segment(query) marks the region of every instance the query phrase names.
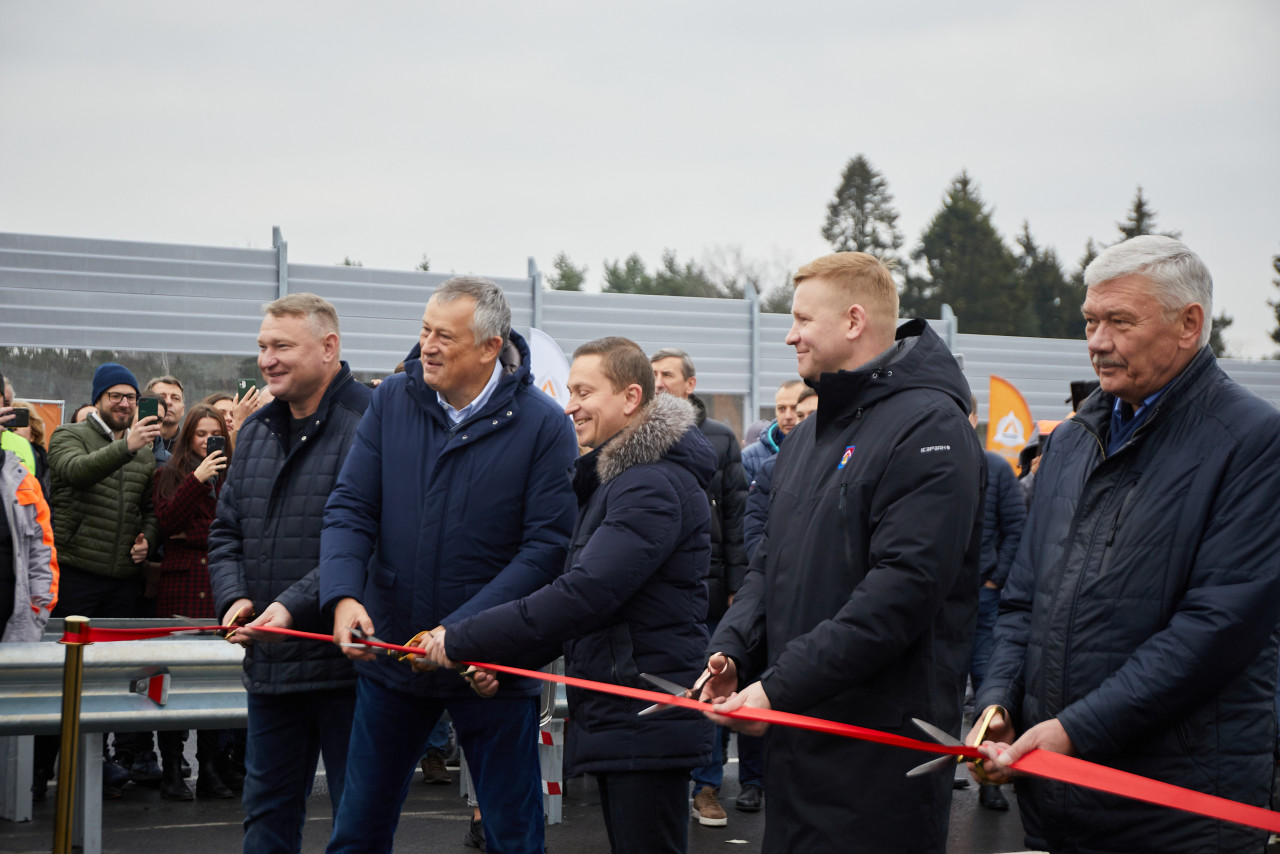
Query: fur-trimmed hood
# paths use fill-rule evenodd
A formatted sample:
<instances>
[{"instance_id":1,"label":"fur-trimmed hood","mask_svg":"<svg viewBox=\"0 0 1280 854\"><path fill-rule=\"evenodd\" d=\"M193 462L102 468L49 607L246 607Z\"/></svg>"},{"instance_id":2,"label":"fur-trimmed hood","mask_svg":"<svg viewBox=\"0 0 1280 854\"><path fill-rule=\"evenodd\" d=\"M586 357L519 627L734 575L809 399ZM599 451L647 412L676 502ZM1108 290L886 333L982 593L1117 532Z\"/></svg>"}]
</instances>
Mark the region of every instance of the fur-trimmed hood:
<instances>
[{"instance_id":1,"label":"fur-trimmed hood","mask_svg":"<svg viewBox=\"0 0 1280 854\"><path fill-rule=\"evenodd\" d=\"M697 415L695 408L689 401L660 392L645 407L641 417L624 428L601 448L596 463L596 470L601 484L607 483L634 466L656 462L667 456L692 472L704 489L715 471L714 451L696 429Z\"/></svg>"}]
</instances>

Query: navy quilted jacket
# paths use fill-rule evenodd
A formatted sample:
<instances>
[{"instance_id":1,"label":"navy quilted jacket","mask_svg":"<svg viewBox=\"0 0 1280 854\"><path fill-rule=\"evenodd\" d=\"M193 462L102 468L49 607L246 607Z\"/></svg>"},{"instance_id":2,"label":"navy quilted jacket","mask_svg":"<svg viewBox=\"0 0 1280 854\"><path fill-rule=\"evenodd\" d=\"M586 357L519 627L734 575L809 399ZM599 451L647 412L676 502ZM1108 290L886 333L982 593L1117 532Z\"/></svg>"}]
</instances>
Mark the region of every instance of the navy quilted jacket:
<instances>
[{"instance_id":1,"label":"navy quilted jacket","mask_svg":"<svg viewBox=\"0 0 1280 854\"><path fill-rule=\"evenodd\" d=\"M975 707L998 703L1011 710L1018 732L1057 717L1083 758L1174 784L1261 806L1268 805L1275 738L1276 625L1280 612L1280 513L1280 412L1227 378L1205 347L1155 403L1150 419L1113 455L1105 452L1114 397L1097 391L1056 431L1041 464L1026 529L1002 599L990 665ZM1266 833L1064 785L1021 778L1019 804L1031 847L1061 851L1262 852Z\"/></svg>"},{"instance_id":2,"label":"navy quilted jacket","mask_svg":"<svg viewBox=\"0 0 1280 854\"><path fill-rule=\"evenodd\" d=\"M324 504L332 491L372 392L354 379L345 361L306 428L287 449L284 437L290 428L290 410L284 401L273 401L246 420L237 438L235 453L209 534L209 573L217 614L221 617L237 598L250 598L259 614L275 600L288 608L297 630L331 632L331 621L321 617L318 601L320 541ZM301 641L259 643L247 648L244 663L246 688L252 693L276 694L354 686L355 675L350 663L335 645Z\"/></svg>"},{"instance_id":3,"label":"navy quilted jacket","mask_svg":"<svg viewBox=\"0 0 1280 854\"><path fill-rule=\"evenodd\" d=\"M987 451L988 486L984 506L984 520L981 559L981 581L991 581L1001 588L1005 583L1020 541L1026 517L1026 504L1025 493L1005 458L995 452Z\"/></svg>"},{"instance_id":4,"label":"navy quilted jacket","mask_svg":"<svg viewBox=\"0 0 1280 854\"><path fill-rule=\"evenodd\" d=\"M560 575L573 526L575 503L569 471L578 451L570 420L555 402L533 385L527 344L513 331L502 358L506 372L482 410L455 427L424 380L417 346L405 361L405 370L380 384L326 509L320 594L326 610L347 596L365 605L379 638L401 644L423 629L452 625L467 616L531 593ZM396 690L428 697L475 697L467 684L452 670L421 674L389 658L356 664L360 674ZM504 680L503 693L531 697L541 690L535 680Z\"/></svg>"}]
</instances>

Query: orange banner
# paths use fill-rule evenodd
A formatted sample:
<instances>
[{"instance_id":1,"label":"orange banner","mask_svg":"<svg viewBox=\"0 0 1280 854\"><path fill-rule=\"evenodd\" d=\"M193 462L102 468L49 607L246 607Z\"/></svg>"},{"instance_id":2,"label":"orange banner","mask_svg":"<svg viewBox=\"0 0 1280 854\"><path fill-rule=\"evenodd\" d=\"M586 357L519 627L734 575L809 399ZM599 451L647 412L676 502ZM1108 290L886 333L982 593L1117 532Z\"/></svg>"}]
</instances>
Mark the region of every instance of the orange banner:
<instances>
[{"instance_id":1,"label":"orange banner","mask_svg":"<svg viewBox=\"0 0 1280 854\"><path fill-rule=\"evenodd\" d=\"M1030 410L1024 398L1014 385L995 375L990 375L988 419L986 445L987 449L996 452L1006 459L1016 473L1019 454L1031 437L1033 422Z\"/></svg>"}]
</instances>

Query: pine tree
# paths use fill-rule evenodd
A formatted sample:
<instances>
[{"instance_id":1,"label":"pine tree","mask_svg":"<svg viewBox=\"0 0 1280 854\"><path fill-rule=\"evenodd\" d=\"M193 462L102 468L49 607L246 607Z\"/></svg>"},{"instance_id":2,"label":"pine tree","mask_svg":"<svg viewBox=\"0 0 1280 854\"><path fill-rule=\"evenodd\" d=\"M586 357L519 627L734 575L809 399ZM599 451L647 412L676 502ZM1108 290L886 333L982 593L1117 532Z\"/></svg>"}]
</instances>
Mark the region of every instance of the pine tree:
<instances>
[{"instance_id":1,"label":"pine tree","mask_svg":"<svg viewBox=\"0 0 1280 854\"><path fill-rule=\"evenodd\" d=\"M1212 324L1209 345L1214 354L1220 359L1228 356L1226 345L1222 336L1224 331L1233 324L1234 319L1224 311L1212 318Z\"/></svg>"},{"instance_id":2,"label":"pine tree","mask_svg":"<svg viewBox=\"0 0 1280 854\"><path fill-rule=\"evenodd\" d=\"M562 251L556 255L553 261L554 272L548 277L548 283L551 289L567 291L581 291L586 276L587 266L579 268L574 266L566 253Z\"/></svg>"},{"instance_id":3,"label":"pine tree","mask_svg":"<svg viewBox=\"0 0 1280 854\"><path fill-rule=\"evenodd\" d=\"M604 282L603 291L607 293L640 293L645 294L653 292L653 279L646 270L644 262L638 254L633 253L622 262L604 262Z\"/></svg>"},{"instance_id":4,"label":"pine tree","mask_svg":"<svg viewBox=\"0 0 1280 854\"><path fill-rule=\"evenodd\" d=\"M1116 224L1124 241L1140 235L1157 234L1178 239L1181 233L1177 231L1165 232L1156 231L1156 212L1151 209L1139 184L1126 220Z\"/></svg>"},{"instance_id":5,"label":"pine tree","mask_svg":"<svg viewBox=\"0 0 1280 854\"><path fill-rule=\"evenodd\" d=\"M1016 240L1021 253L1017 260L1017 271L1023 293L1028 301L1035 316L1036 335L1047 338L1083 338L1084 326L1080 310L1084 292L1069 281L1063 272L1053 248L1037 246L1029 229L1029 223L1024 220L1023 227Z\"/></svg>"},{"instance_id":6,"label":"pine tree","mask_svg":"<svg viewBox=\"0 0 1280 854\"><path fill-rule=\"evenodd\" d=\"M1018 278L1016 261L993 224L973 182L966 172L962 172L949 187L942 207L925 230L912 258L925 266L925 277L909 276L902 302L903 311L914 316L936 316L935 304L949 303L967 331L983 334L1012 335L1035 335L1035 316Z\"/></svg>"},{"instance_id":7,"label":"pine tree","mask_svg":"<svg viewBox=\"0 0 1280 854\"><path fill-rule=\"evenodd\" d=\"M416 265L415 270L425 272L429 272L431 268L431 259L424 253L420 262Z\"/></svg>"},{"instance_id":8,"label":"pine tree","mask_svg":"<svg viewBox=\"0 0 1280 854\"><path fill-rule=\"evenodd\" d=\"M875 255L883 260L898 260L898 251L903 243L903 237L897 227L898 214L893 205L886 178L860 153L848 161L833 200L828 204L827 215L821 233L835 251L862 251Z\"/></svg>"},{"instance_id":9,"label":"pine tree","mask_svg":"<svg viewBox=\"0 0 1280 854\"><path fill-rule=\"evenodd\" d=\"M352 259L348 256L344 256L343 261L339 263L339 266L360 267L364 266L361 261Z\"/></svg>"}]
</instances>

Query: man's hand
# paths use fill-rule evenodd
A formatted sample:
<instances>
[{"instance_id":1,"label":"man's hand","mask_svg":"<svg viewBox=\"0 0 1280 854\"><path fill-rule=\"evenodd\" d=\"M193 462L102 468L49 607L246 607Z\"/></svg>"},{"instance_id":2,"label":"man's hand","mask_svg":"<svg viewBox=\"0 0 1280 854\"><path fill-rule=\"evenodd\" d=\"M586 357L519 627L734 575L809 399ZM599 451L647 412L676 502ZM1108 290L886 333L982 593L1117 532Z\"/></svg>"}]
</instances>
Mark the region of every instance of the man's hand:
<instances>
[{"instance_id":1,"label":"man's hand","mask_svg":"<svg viewBox=\"0 0 1280 854\"><path fill-rule=\"evenodd\" d=\"M131 560L136 564L145 560L149 551L149 544L145 536L140 532L135 539L130 551Z\"/></svg>"},{"instance_id":2,"label":"man's hand","mask_svg":"<svg viewBox=\"0 0 1280 854\"><path fill-rule=\"evenodd\" d=\"M771 704L761 683L757 681L750 684L743 691L734 693L726 698L713 702L712 711L704 712L705 716L719 726L726 726L746 735L761 736L767 731L769 724L758 721L751 721L724 717L722 713L736 710L744 707L771 710Z\"/></svg>"},{"instance_id":3,"label":"man's hand","mask_svg":"<svg viewBox=\"0 0 1280 854\"><path fill-rule=\"evenodd\" d=\"M987 758L983 763L983 768L991 783L1000 784L1008 781L1018 773L1009 766L1036 748L1051 752L1072 756L1076 753L1074 746L1057 718L1035 725L1011 744L987 741L979 748Z\"/></svg>"},{"instance_id":4,"label":"man's hand","mask_svg":"<svg viewBox=\"0 0 1280 854\"><path fill-rule=\"evenodd\" d=\"M713 702L724 699L731 695L740 686L735 662L730 658L722 653L716 653L709 657L707 667L700 678L710 675L703 684L702 691L696 699L706 702Z\"/></svg>"},{"instance_id":5,"label":"man's hand","mask_svg":"<svg viewBox=\"0 0 1280 854\"><path fill-rule=\"evenodd\" d=\"M473 690L482 697L488 698L497 693L499 686L497 674L490 671L471 667L465 675L469 678Z\"/></svg>"},{"instance_id":6,"label":"man's hand","mask_svg":"<svg viewBox=\"0 0 1280 854\"><path fill-rule=\"evenodd\" d=\"M340 644L354 643L350 628L359 627L367 637L374 635L374 626L365 609L359 601L351 597L345 597L337 603L334 613L334 641ZM377 657L367 646L341 646L345 655L350 659L370 661Z\"/></svg>"},{"instance_id":7,"label":"man's hand","mask_svg":"<svg viewBox=\"0 0 1280 854\"><path fill-rule=\"evenodd\" d=\"M272 602L259 617L245 624L244 628L236 632L234 638L235 642L254 641L277 642L283 640L283 636L268 632L255 632L254 628L260 626L280 628L292 628L293 624L292 616L285 606L278 602Z\"/></svg>"},{"instance_id":8,"label":"man's hand","mask_svg":"<svg viewBox=\"0 0 1280 854\"><path fill-rule=\"evenodd\" d=\"M1005 710L999 706L989 706L975 716L975 722L965 739L965 743L972 746L981 746L978 742L980 722L985 718L988 710L996 709L989 723L986 732L982 734L983 744L1006 746L1016 740L1016 733L1011 721L1007 719ZM970 775L979 783L994 782L993 773L997 773L992 760L984 760L980 767L976 764L969 764Z\"/></svg>"},{"instance_id":9,"label":"man's hand","mask_svg":"<svg viewBox=\"0 0 1280 854\"><path fill-rule=\"evenodd\" d=\"M253 602L247 598L242 598L232 603L221 622L222 626L243 626L255 616ZM229 642L248 646L248 640L241 638L239 628L226 632L225 639Z\"/></svg>"},{"instance_id":10,"label":"man's hand","mask_svg":"<svg viewBox=\"0 0 1280 854\"><path fill-rule=\"evenodd\" d=\"M0 406L0 428L6 427L14 418L14 408L7 406Z\"/></svg>"},{"instance_id":11,"label":"man's hand","mask_svg":"<svg viewBox=\"0 0 1280 854\"><path fill-rule=\"evenodd\" d=\"M144 447L150 446L160 434L161 428L161 420L156 416L148 416L137 423L128 432L126 439L126 446L131 453L136 453Z\"/></svg>"},{"instance_id":12,"label":"man's hand","mask_svg":"<svg viewBox=\"0 0 1280 854\"><path fill-rule=\"evenodd\" d=\"M423 636L421 643L425 656L433 662L437 667L454 668L454 663L448 657L445 651L445 637L446 631L443 627L439 627Z\"/></svg>"}]
</instances>

